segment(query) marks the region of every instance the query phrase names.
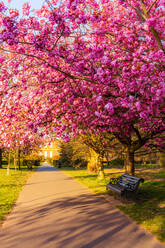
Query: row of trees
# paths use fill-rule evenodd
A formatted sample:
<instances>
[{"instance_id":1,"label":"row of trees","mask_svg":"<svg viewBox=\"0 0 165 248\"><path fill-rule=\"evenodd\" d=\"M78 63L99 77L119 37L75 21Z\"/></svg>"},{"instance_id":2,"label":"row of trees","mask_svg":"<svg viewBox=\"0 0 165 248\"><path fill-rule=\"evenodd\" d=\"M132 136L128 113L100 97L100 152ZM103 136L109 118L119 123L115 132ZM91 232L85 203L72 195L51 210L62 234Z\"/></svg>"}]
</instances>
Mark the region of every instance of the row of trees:
<instances>
[{"instance_id":1,"label":"row of trees","mask_svg":"<svg viewBox=\"0 0 165 248\"><path fill-rule=\"evenodd\" d=\"M54 133L67 141L72 136L83 135L87 137L86 143L90 143L94 151L99 150L99 161L103 156L102 148L110 148L113 143L125 150L125 168L128 173L134 174L134 154L145 145L163 149L164 145L165 119L165 99L164 66L165 50L164 43L165 27L164 13L165 9L162 1L141 0L129 1L109 1L81 0L64 1L52 0L45 3L42 8L31 15L29 4L24 5L23 10L24 16L20 16L17 10L7 10L3 3L0 4L0 18L2 25L0 32L1 45L0 49L1 53L0 58L2 64L0 78L1 109L3 122L1 128L3 133L9 123L11 128L14 122L18 126L20 115L24 133L20 135L24 144L24 134L29 137L29 132L36 133L42 136ZM97 148L97 142L90 140L93 134L102 139L102 145ZM11 133L7 132L8 138Z\"/></svg>"},{"instance_id":2,"label":"row of trees","mask_svg":"<svg viewBox=\"0 0 165 248\"><path fill-rule=\"evenodd\" d=\"M12 148L14 149L8 148L4 148L6 147L0 149L0 168L2 168L7 165L7 173L8 175L11 167L17 169L21 170L22 167L23 169L26 165L28 169L32 169L32 165L39 165L43 158L39 155L40 148L38 144L31 144L31 146L26 147Z\"/></svg>"},{"instance_id":3,"label":"row of trees","mask_svg":"<svg viewBox=\"0 0 165 248\"><path fill-rule=\"evenodd\" d=\"M60 161L63 167L87 168L88 172L97 172L100 178L104 177L104 166L121 168L125 165L125 172L127 169L127 164L124 164L125 156L126 156L125 151L119 143L111 140L111 143L103 146L103 137L98 136L89 134L87 135L83 135L76 137L72 139L68 142L61 142L60 157ZM146 148L143 147L143 149L140 149L135 155L135 163L142 168L151 168L149 167L165 168L165 158L164 153L157 150L153 150L151 151L148 147Z\"/></svg>"}]
</instances>

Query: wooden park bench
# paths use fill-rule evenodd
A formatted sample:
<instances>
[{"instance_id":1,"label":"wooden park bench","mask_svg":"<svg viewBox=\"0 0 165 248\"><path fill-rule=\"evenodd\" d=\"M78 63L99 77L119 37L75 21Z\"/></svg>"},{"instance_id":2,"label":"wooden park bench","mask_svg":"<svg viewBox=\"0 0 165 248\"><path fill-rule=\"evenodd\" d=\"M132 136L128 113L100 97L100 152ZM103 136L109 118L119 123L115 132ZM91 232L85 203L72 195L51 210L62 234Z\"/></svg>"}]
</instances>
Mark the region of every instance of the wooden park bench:
<instances>
[{"instance_id":1,"label":"wooden park bench","mask_svg":"<svg viewBox=\"0 0 165 248\"><path fill-rule=\"evenodd\" d=\"M134 176L126 175L128 174L123 174L123 175L117 178L111 178L109 184L106 185L106 189L108 190L109 189L119 194L121 195L119 196L127 196L127 193L135 194L138 193L139 189L139 186L141 182L144 182L144 180L143 178L139 178Z\"/></svg>"}]
</instances>

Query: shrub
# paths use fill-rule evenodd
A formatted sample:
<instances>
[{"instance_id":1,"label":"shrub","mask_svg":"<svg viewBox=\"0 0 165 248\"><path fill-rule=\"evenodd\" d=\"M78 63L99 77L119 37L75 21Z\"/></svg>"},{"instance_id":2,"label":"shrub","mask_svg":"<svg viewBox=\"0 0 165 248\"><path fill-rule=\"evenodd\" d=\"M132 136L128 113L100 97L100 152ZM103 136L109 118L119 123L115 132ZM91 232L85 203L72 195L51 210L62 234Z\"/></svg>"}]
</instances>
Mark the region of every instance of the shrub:
<instances>
[{"instance_id":1,"label":"shrub","mask_svg":"<svg viewBox=\"0 0 165 248\"><path fill-rule=\"evenodd\" d=\"M120 159L121 158L116 158L116 159L109 161L108 162L108 166L113 167L123 167L124 165L124 160Z\"/></svg>"}]
</instances>

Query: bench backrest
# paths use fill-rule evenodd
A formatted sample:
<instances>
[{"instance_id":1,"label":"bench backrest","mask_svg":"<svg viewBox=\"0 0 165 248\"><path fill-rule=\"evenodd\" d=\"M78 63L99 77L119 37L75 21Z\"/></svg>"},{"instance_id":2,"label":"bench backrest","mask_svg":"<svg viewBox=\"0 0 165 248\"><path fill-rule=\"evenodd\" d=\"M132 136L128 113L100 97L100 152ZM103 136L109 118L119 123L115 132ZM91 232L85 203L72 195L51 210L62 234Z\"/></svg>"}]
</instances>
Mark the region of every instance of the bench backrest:
<instances>
[{"instance_id":1,"label":"bench backrest","mask_svg":"<svg viewBox=\"0 0 165 248\"><path fill-rule=\"evenodd\" d=\"M125 174L123 174L120 178L119 182L118 183L125 188L129 188L129 189L134 191L135 189L135 192L138 188L140 182L144 182L144 179L142 178L140 178L132 176Z\"/></svg>"}]
</instances>

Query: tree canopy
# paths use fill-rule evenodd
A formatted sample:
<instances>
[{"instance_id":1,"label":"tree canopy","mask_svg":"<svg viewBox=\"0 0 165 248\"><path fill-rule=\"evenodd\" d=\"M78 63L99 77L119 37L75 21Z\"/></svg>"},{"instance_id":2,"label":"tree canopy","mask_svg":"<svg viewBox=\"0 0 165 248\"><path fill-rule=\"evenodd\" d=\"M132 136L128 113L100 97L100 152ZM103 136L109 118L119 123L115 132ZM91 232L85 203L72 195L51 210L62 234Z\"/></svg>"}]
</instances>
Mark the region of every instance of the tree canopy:
<instances>
[{"instance_id":1,"label":"tree canopy","mask_svg":"<svg viewBox=\"0 0 165 248\"><path fill-rule=\"evenodd\" d=\"M23 6L23 16L20 16L17 10L7 9L2 1L0 5L0 19L1 23L0 38L1 42L0 49L1 53L0 60L2 64L0 78L1 108L7 118L17 121L20 112L26 113L25 126L31 129L34 133L39 132L43 134L54 132L68 141L70 134L74 135L81 134L95 130L96 134L104 132L114 135L127 151L128 164L131 169L130 173L133 173L133 162L134 152L150 141L161 136L165 129L165 84L164 80L165 44L164 38L165 34L164 2L160 0L156 1L147 0L135 1L78 0L62 1L51 0L44 3L41 9L31 13L29 3Z\"/></svg>"}]
</instances>

